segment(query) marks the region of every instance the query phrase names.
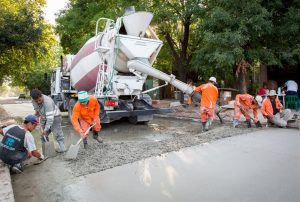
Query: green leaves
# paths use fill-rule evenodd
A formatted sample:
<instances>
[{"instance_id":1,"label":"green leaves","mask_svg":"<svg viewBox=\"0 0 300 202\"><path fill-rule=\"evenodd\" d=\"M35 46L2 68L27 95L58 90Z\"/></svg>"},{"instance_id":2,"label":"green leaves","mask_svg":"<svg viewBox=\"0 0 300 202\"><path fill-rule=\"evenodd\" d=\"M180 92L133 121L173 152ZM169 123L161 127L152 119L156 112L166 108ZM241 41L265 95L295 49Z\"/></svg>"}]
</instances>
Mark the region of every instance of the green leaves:
<instances>
[{"instance_id":1,"label":"green leaves","mask_svg":"<svg viewBox=\"0 0 300 202\"><path fill-rule=\"evenodd\" d=\"M31 0L33 1L21 0L14 1L10 0L4 0L0 2L0 60L0 80L9 77L14 85L24 85L27 79L31 78L24 76L34 71L41 69L48 69L57 64L54 58L57 46L57 41L51 26L44 21L42 16L43 12L42 10L45 5L45 0Z\"/></svg>"}]
</instances>

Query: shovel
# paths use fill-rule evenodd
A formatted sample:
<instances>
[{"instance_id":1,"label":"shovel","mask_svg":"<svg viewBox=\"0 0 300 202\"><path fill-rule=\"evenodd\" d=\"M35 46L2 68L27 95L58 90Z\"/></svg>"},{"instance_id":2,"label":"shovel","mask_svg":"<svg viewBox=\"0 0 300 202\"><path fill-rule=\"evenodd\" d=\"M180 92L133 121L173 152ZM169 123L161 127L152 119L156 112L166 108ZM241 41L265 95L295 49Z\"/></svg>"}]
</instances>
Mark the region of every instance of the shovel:
<instances>
[{"instance_id":1,"label":"shovel","mask_svg":"<svg viewBox=\"0 0 300 202\"><path fill-rule=\"evenodd\" d=\"M254 125L258 128L263 126L261 124L260 121L255 122L254 118L252 118L249 114L250 119L254 121L253 122L256 124ZM240 106L240 108L245 114L246 112L242 106Z\"/></svg>"},{"instance_id":2,"label":"shovel","mask_svg":"<svg viewBox=\"0 0 300 202\"><path fill-rule=\"evenodd\" d=\"M79 145L80 143L83 139L83 137L81 137L74 146L72 143L67 153L66 154L65 158L68 160L72 159L76 159L79 151L80 145ZM90 129L95 125L95 123L89 127L84 134L85 134L85 135L89 133Z\"/></svg>"},{"instance_id":3,"label":"shovel","mask_svg":"<svg viewBox=\"0 0 300 202\"><path fill-rule=\"evenodd\" d=\"M45 136L43 135L42 135L45 142L42 143L42 147L43 155L46 157L52 157L56 156L56 151L54 145L54 143L53 142L49 142Z\"/></svg>"}]
</instances>

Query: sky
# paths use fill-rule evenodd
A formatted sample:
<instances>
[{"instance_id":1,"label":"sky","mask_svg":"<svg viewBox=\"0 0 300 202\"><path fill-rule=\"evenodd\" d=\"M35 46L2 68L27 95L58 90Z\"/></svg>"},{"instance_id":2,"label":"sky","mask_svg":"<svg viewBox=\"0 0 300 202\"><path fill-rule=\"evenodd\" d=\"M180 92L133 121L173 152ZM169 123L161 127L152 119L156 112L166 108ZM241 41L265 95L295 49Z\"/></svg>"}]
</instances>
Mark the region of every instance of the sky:
<instances>
[{"instance_id":1,"label":"sky","mask_svg":"<svg viewBox=\"0 0 300 202\"><path fill-rule=\"evenodd\" d=\"M47 0L47 5L45 11L45 17L50 23L55 24L55 18L56 18L55 14L59 12L59 10L63 9L67 4L70 1L68 0Z\"/></svg>"}]
</instances>

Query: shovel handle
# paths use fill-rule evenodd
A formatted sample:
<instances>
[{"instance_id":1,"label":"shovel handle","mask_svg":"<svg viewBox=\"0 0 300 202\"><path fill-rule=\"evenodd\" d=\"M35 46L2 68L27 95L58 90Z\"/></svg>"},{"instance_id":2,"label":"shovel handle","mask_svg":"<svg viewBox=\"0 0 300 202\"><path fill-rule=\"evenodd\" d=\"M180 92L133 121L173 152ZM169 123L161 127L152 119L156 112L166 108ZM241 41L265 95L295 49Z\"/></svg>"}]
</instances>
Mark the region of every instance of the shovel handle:
<instances>
[{"instance_id":1,"label":"shovel handle","mask_svg":"<svg viewBox=\"0 0 300 202\"><path fill-rule=\"evenodd\" d=\"M48 142L47 138L43 135L42 135L45 142Z\"/></svg>"},{"instance_id":2,"label":"shovel handle","mask_svg":"<svg viewBox=\"0 0 300 202\"><path fill-rule=\"evenodd\" d=\"M84 135L86 135L89 131L96 123L93 123L93 124L89 126L89 128L85 131ZM83 139L83 137L82 137L77 141L76 145L79 145L80 143Z\"/></svg>"}]
</instances>

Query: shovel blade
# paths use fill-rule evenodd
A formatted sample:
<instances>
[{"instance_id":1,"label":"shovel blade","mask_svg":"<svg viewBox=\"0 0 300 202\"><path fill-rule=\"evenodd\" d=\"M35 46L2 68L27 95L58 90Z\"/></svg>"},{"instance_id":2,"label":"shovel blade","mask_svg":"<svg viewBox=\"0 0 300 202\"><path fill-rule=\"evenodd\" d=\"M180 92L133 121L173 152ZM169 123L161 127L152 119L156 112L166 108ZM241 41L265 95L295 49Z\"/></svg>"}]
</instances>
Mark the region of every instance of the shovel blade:
<instances>
[{"instance_id":1,"label":"shovel blade","mask_svg":"<svg viewBox=\"0 0 300 202\"><path fill-rule=\"evenodd\" d=\"M71 145L67 153L66 154L65 158L68 159L76 159L79 151L80 145Z\"/></svg>"},{"instance_id":2,"label":"shovel blade","mask_svg":"<svg viewBox=\"0 0 300 202\"><path fill-rule=\"evenodd\" d=\"M56 156L56 151L54 145L54 143L52 142L44 142L42 145L43 155L46 157L52 157Z\"/></svg>"}]
</instances>

